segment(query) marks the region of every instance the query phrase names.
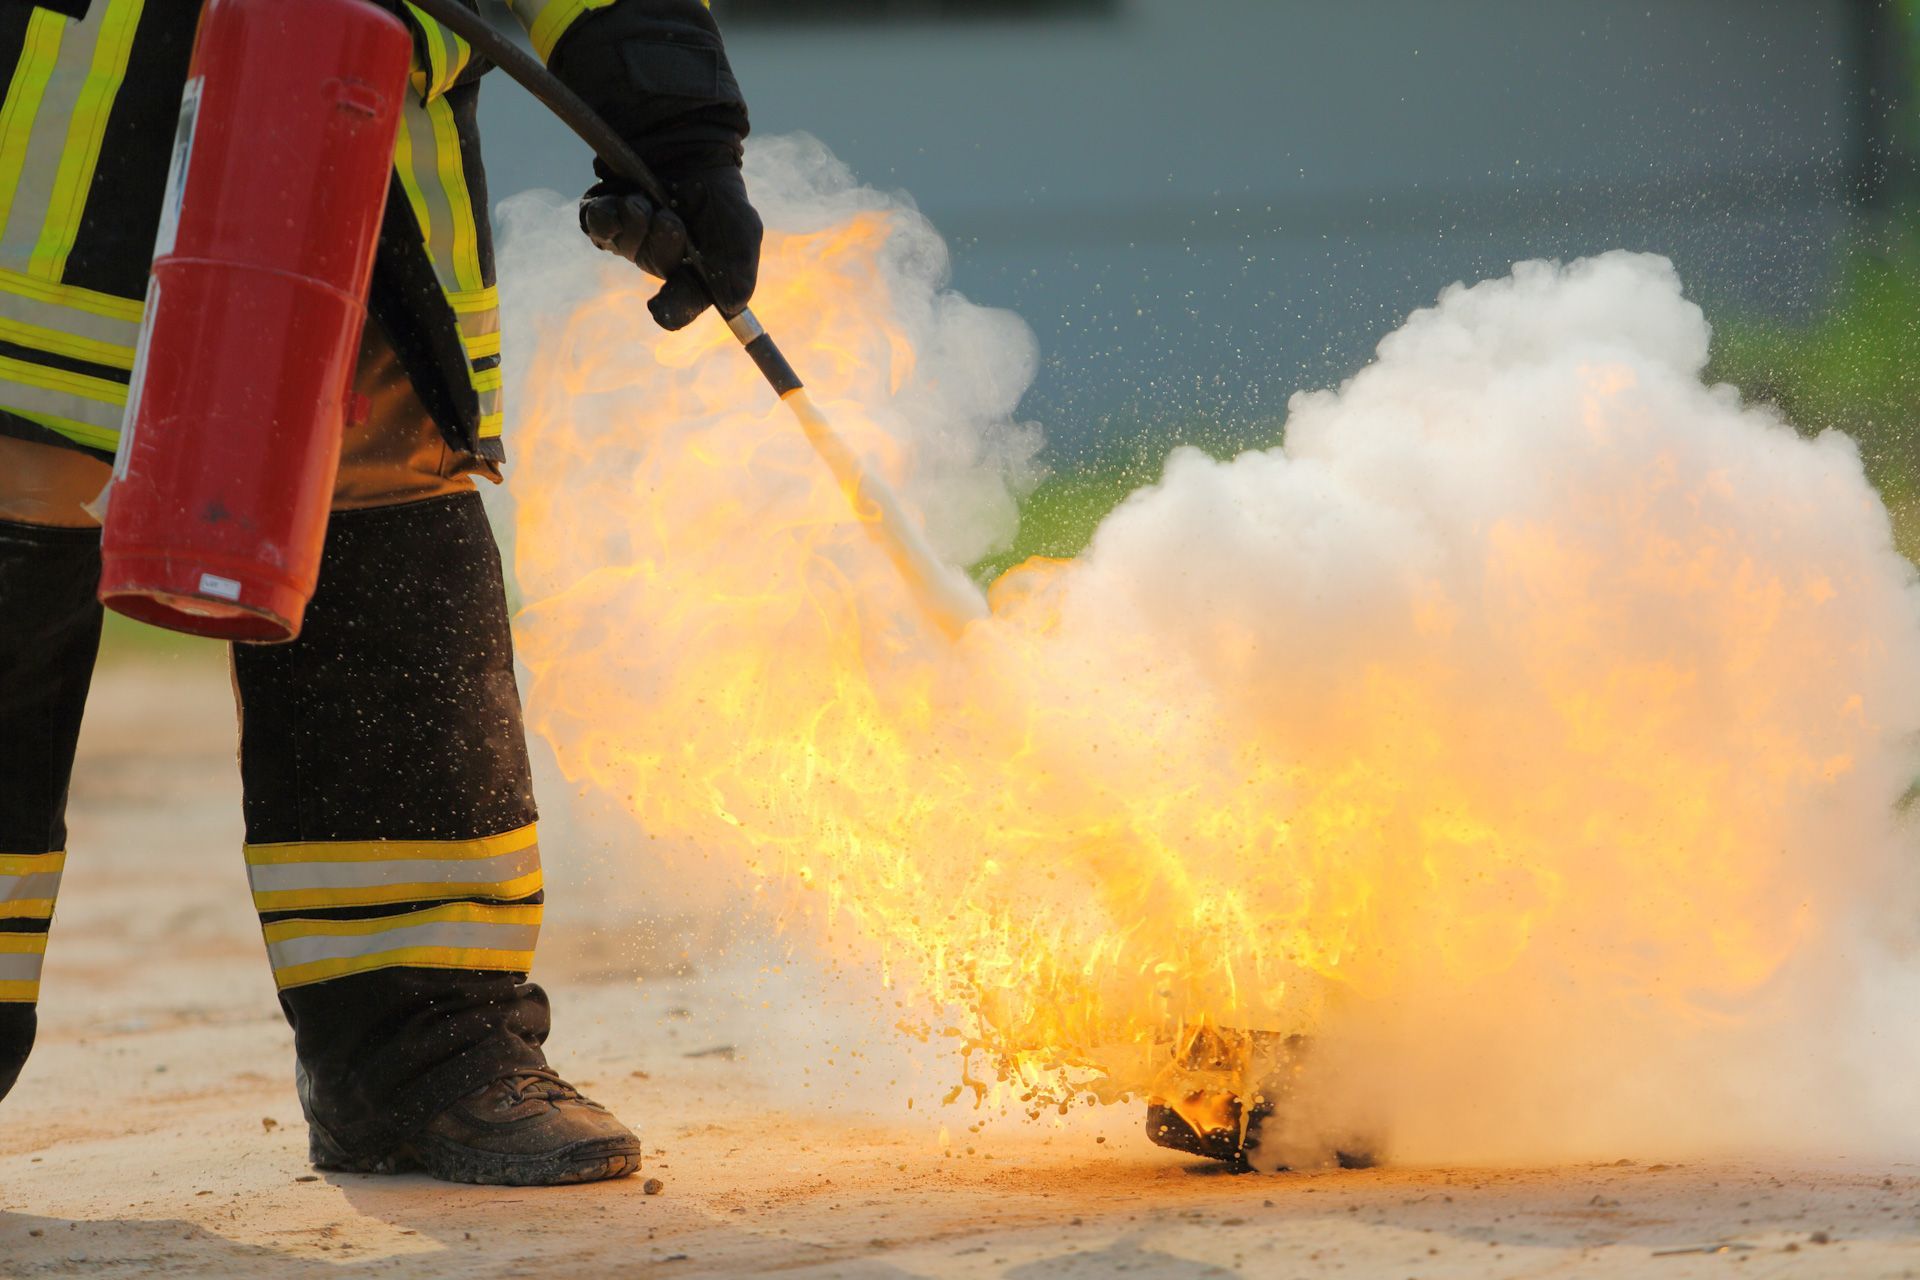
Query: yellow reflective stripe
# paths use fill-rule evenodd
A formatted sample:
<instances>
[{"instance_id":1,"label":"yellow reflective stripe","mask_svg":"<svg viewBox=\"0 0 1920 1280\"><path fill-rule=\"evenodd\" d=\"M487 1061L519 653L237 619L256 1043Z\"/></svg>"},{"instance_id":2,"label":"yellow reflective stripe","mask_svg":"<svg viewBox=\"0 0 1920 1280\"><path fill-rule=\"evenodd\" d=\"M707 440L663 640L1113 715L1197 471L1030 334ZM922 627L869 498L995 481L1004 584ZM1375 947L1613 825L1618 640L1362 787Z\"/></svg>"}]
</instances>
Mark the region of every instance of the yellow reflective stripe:
<instances>
[{"instance_id":1,"label":"yellow reflective stripe","mask_svg":"<svg viewBox=\"0 0 1920 1280\"><path fill-rule=\"evenodd\" d=\"M115 447L123 419L127 387L121 383L56 369L0 355L0 407L90 448L109 449Z\"/></svg>"},{"instance_id":2,"label":"yellow reflective stripe","mask_svg":"<svg viewBox=\"0 0 1920 1280\"><path fill-rule=\"evenodd\" d=\"M277 922L262 929L279 986L283 989L355 973L397 966L525 971L531 968L543 910L538 906L512 907L452 904L441 907L371 920L347 921L301 919Z\"/></svg>"},{"instance_id":3,"label":"yellow reflective stripe","mask_svg":"<svg viewBox=\"0 0 1920 1280\"><path fill-rule=\"evenodd\" d=\"M28 139L32 131L40 103L53 72L67 20L47 10L36 8L29 20L22 49L0 113L0 229L5 226L28 150Z\"/></svg>"},{"instance_id":4,"label":"yellow reflective stripe","mask_svg":"<svg viewBox=\"0 0 1920 1280\"><path fill-rule=\"evenodd\" d=\"M127 385L92 376L35 364L0 355L0 380L10 381L32 388L37 388L123 410L128 390Z\"/></svg>"},{"instance_id":5,"label":"yellow reflective stripe","mask_svg":"<svg viewBox=\"0 0 1920 1280\"><path fill-rule=\"evenodd\" d=\"M544 60L549 59L554 47L572 23L588 11L605 7L615 0L509 0L509 6L521 20L538 55Z\"/></svg>"},{"instance_id":6,"label":"yellow reflective stripe","mask_svg":"<svg viewBox=\"0 0 1920 1280\"><path fill-rule=\"evenodd\" d=\"M0 290L34 301L82 311L97 316L131 323L134 338L144 315L144 300L125 298L54 281L43 280L0 267Z\"/></svg>"},{"instance_id":7,"label":"yellow reflective stripe","mask_svg":"<svg viewBox=\"0 0 1920 1280\"><path fill-rule=\"evenodd\" d=\"M0 1004L11 1003L37 1003L40 986L38 979L31 981L0 981Z\"/></svg>"},{"instance_id":8,"label":"yellow reflective stripe","mask_svg":"<svg viewBox=\"0 0 1920 1280\"><path fill-rule=\"evenodd\" d=\"M457 122L451 105L443 98L437 98L425 104L435 141L437 170L451 216L451 283L464 293L485 289L478 252L479 236L469 188L466 180Z\"/></svg>"},{"instance_id":9,"label":"yellow reflective stripe","mask_svg":"<svg viewBox=\"0 0 1920 1280\"><path fill-rule=\"evenodd\" d=\"M5 315L5 295L0 293L0 340L52 354L131 371L134 361L134 348L95 340L13 319Z\"/></svg>"},{"instance_id":10,"label":"yellow reflective stripe","mask_svg":"<svg viewBox=\"0 0 1920 1280\"><path fill-rule=\"evenodd\" d=\"M382 861L428 859L469 859L486 858L519 851L537 842L537 823L510 831L476 839L403 841L389 840L324 842L282 842L245 845L245 859L249 865L258 866L316 862Z\"/></svg>"},{"instance_id":11,"label":"yellow reflective stripe","mask_svg":"<svg viewBox=\"0 0 1920 1280\"><path fill-rule=\"evenodd\" d=\"M29 272L44 279L59 280L75 240L100 153L101 142L114 101L123 80L131 47L143 10L144 0L109 0L91 67L77 102L57 173L47 217L28 265Z\"/></svg>"},{"instance_id":12,"label":"yellow reflective stripe","mask_svg":"<svg viewBox=\"0 0 1920 1280\"><path fill-rule=\"evenodd\" d=\"M543 889L542 871L536 869L517 877L499 881L422 881L377 885L256 891L253 895L256 910L263 913L293 910L315 910L357 906L371 906L464 897L485 897L507 900L524 898Z\"/></svg>"},{"instance_id":13,"label":"yellow reflective stripe","mask_svg":"<svg viewBox=\"0 0 1920 1280\"><path fill-rule=\"evenodd\" d=\"M426 47L427 65L423 67L416 66L410 78L415 91L423 100L443 90L440 77L445 73L446 53L443 31L439 24L409 1L406 6L410 13Z\"/></svg>"},{"instance_id":14,"label":"yellow reflective stripe","mask_svg":"<svg viewBox=\"0 0 1920 1280\"><path fill-rule=\"evenodd\" d=\"M52 916L65 861L64 852L35 855L0 855L0 929L5 928L5 921L26 919L43 920Z\"/></svg>"},{"instance_id":15,"label":"yellow reflective stripe","mask_svg":"<svg viewBox=\"0 0 1920 1280\"><path fill-rule=\"evenodd\" d=\"M449 292L447 296L457 318L462 341L470 363L470 379L479 399L479 421L476 434L481 438L495 438L502 434L504 421L502 407L501 372L498 366L486 369L471 369L471 361L499 355L501 347L498 289L490 286L479 290Z\"/></svg>"},{"instance_id":16,"label":"yellow reflective stripe","mask_svg":"<svg viewBox=\"0 0 1920 1280\"><path fill-rule=\"evenodd\" d=\"M543 888L536 823L486 838L451 841L380 841L279 843L246 846L245 855L256 909L264 913L415 902L472 896L506 900L528 897Z\"/></svg>"},{"instance_id":17,"label":"yellow reflective stripe","mask_svg":"<svg viewBox=\"0 0 1920 1280\"><path fill-rule=\"evenodd\" d=\"M427 66L414 69L411 79L414 89L423 101L445 93L464 71L471 59L471 48L463 38L426 14L409 0L407 6L426 47Z\"/></svg>"},{"instance_id":18,"label":"yellow reflective stripe","mask_svg":"<svg viewBox=\"0 0 1920 1280\"><path fill-rule=\"evenodd\" d=\"M418 223L422 240L430 243L432 232L432 220L425 196L415 169L411 133L407 125L407 119L415 105L409 101L403 103L401 128L397 131L394 168Z\"/></svg>"},{"instance_id":19,"label":"yellow reflective stripe","mask_svg":"<svg viewBox=\"0 0 1920 1280\"><path fill-rule=\"evenodd\" d=\"M450 104L440 97L421 104L410 98L403 103L403 117L395 157L395 170L412 208L435 273L455 317L479 404L477 434L485 439L500 435L503 427L499 373L489 370L471 371L471 361L497 355L500 351L499 290L486 281L480 256L478 217L466 179L457 120ZM429 172L423 158L431 148L435 163Z\"/></svg>"},{"instance_id":20,"label":"yellow reflective stripe","mask_svg":"<svg viewBox=\"0 0 1920 1280\"><path fill-rule=\"evenodd\" d=\"M109 452L116 450L120 434L119 426L105 427L78 421L60 415L25 409L16 404L4 404L7 394L4 386L0 386L0 404L15 416L35 423L52 432L89 448Z\"/></svg>"},{"instance_id":21,"label":"yellow reflective stripe","mask_svg":"<svg viewBox=\"0 0 1920 1280\"><path fill-rule=\"evenodd\" d=\"M28 934L0 933L0 991L19 990L27 992L24 996L11 997L0 994L0 998L34 999L43 968L48 935L42 932Z\"/></svg>"},{"instance_id":22,"label":"yellow reflective stripe","mask_svg":"<svg viewBox=\"0 0 1920 1280\"><path fill-rule=\"evenodd\" d=\"M539 905L508 906L464 903L452 903L419 911L359 920L296 919L277 922L263 926L264 939L271 944L307 937L368 938L425 925L465 923L522 927L537 926L542 922L543 908Z\"/></svg>"},{"instance_id":23,"label":"yellow reflective stripe","mask_svg":"<svg viewBox=\"0 0 1920 1280\"><path fill-rule=\"evenodd\" d=\"M531 969L535 952L471 948L412 947L395 949L370 955L311 962L274 970L278 989L284 990L363 972L395 967L477 970L525 973ZM0 982L0 1000L4 1000L6 984Z\"/></svg>"},{"instance_id":24,"label":"yellow reflective stripe","mask_svg":"<svg viewBox=\"0 0 1920 1280\"><path fill-rule=\"evenodd\" d=\"M50 853L9 855L0 855L0 876L26 875L63 871L66 855L64 851Z\"/></svg>"},{"instance_id":25,"label":"yellow reflective stripe","mask_svg":"<svg viewBox=\"0 0 1920 1280\"><path fill-rule=\"evenodd\" d=\"M449 303L457 314L463 317L497 312L499 307L498 287L490 285L469 290L448 291L447 295Z\"/></svg>"}]
</instances>

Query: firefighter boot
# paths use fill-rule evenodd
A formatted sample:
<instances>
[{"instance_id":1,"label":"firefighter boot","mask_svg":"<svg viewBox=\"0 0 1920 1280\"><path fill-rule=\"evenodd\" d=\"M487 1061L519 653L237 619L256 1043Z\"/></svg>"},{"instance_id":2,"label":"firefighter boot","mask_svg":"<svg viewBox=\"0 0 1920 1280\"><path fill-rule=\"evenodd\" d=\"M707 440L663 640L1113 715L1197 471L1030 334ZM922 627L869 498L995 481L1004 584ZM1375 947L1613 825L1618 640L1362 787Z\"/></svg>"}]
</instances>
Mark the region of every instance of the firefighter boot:
<instances>
[{"instance_id":1,"label":"firefighter boot","mask_svg":"<svg viewBox=\"0 0 1920 1280\"><path fill-rule=\"evenodd\" d=\"M613 1115L549 1070L531 1070L496 1080L446 1108L417 1135L383 1157L353 1157L309 1114L310 1158L316 1168L367 1173L422 1171L443 1181L540 1187L623 1178L641 1169L642 1142ZM307 1103L308 1081L304 1070L297 1072L303 1106Z\"/></svg>"}]
</instances>

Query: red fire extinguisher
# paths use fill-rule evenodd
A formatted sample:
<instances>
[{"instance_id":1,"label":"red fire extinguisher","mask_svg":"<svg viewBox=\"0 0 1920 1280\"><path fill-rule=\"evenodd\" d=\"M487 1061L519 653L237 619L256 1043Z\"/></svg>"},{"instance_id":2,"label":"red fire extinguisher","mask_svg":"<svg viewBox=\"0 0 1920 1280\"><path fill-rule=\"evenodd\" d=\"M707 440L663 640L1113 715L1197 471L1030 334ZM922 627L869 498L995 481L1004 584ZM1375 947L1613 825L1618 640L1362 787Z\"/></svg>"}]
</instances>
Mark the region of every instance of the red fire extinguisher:
<instances>
[{"instance_id":1,"label":"red fire extinguisher","mask_svg":"<svg viewBox=\"0 0 1920 1280\"><path fill-rule=\"evenodd\" d=\"M210 0L204 10L187 81L123 429L104 520L100 600L121 613L173 629L233 640L280 641L294 639L317 580L348 395L409 68L411 37L397 18L361 0Z\"/></svg>"}]
</instances>

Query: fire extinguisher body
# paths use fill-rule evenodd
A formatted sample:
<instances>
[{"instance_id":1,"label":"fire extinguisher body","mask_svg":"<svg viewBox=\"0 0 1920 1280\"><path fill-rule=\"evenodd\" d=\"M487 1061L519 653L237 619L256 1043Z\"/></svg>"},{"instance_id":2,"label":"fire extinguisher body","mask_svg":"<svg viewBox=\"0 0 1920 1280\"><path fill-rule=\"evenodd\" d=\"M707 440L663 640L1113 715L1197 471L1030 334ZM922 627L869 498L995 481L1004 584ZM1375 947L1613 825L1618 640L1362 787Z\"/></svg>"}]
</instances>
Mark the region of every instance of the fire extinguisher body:
<instances>
[{"instance_id":1,"label":"fire extinguisher body","mask_svg":"<svg viewBox=\"0 0 1920 1280\"><path fill-rule=\"evenodd\" d=\"M212 0L205 7L186 86L125 419L104 521L100 599L121 613L166 627L233 640L292 640L317 582L328 512L409 65L411 38L397 18L361 0Z\"/></svg>"}]
</instances>

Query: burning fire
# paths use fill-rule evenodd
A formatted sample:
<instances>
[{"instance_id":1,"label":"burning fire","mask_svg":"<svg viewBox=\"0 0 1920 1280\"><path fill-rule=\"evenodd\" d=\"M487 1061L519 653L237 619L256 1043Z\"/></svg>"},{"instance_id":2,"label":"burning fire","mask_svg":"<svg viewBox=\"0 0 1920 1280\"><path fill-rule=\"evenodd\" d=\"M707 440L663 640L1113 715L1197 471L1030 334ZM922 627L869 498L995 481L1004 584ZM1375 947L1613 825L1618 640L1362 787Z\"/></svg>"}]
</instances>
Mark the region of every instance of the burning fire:
<instances>
[{"instance_id":1,"label":"burning fire","mask_svg":"<svg viewBox=\"0 0 1920 1280\"><path fill-rule=\"evenodd\" d=\"M1383 344L1378 362L1349 387L1296 400L1286 449L1221 463L1187 451L1115 514L1080 561L1028 563L992 585L993 615L952 641L929 625L789 416L711 317L679 335L655 332L643 304L652 282L584 251L541 269L554 287L519 378L516 545L531 718L570 776L624 802L648 836L699 872L798 888L823 939L883 964L911 1033L960 1050L959 1095L1062 1110L1072 1100L1196 1094L1191 1046L1228 1028L1317 1037L1333 1072L1368 1082L1364 1106L1385 1115L1403 1102L1374 1061L1438 1094L1627 1086L1619 1111L1658 1113L1666 1085L1614 1062L1613 1047L1718 1055L1723 1030L1799 1028L1803 996L1905 855L1893 818L1920 718L1920 610L1848 441L1808 441L1698 381L1706 328L1661 262L1620 255L1454 293ZM1031 365L1009 321L941 292L939 247L918 217L837 180L809 186L761 157L771 225L757 309L852 447L908 495L957 562L1004 536L1023 445L1008 419Z\"/></svg>"}]
</instances>

